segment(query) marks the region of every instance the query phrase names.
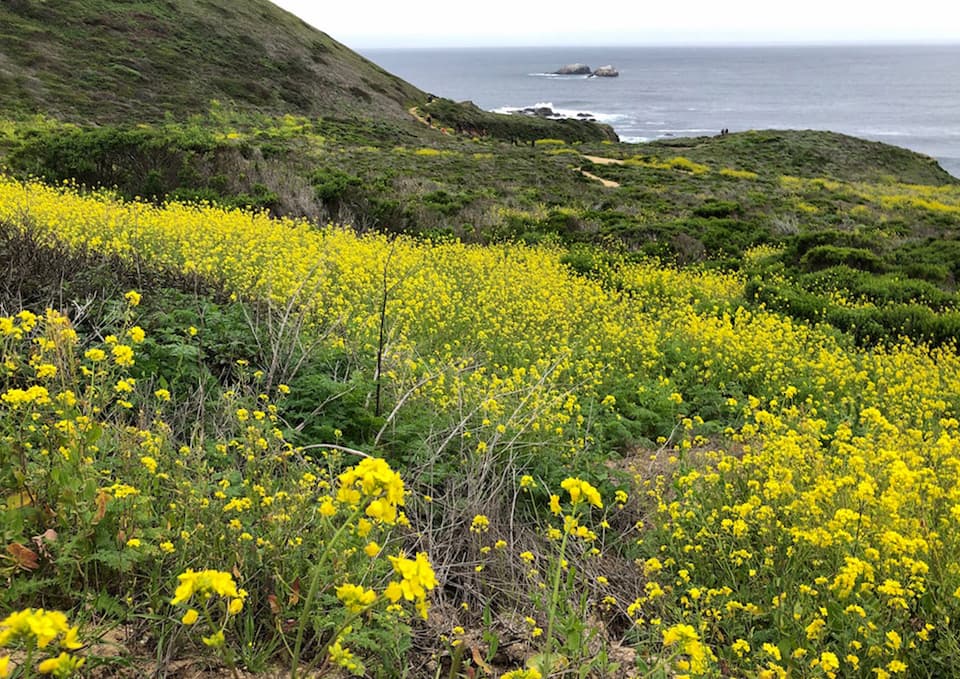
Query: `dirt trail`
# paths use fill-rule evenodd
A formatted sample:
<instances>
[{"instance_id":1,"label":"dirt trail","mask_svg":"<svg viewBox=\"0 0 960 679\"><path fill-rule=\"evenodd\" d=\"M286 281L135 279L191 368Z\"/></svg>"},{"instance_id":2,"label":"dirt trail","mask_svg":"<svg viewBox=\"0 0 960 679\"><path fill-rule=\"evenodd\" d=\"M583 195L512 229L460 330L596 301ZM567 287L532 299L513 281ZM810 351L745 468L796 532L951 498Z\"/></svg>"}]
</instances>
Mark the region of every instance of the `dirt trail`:
<instances>
[{"instance_id":1,"label":"dirt trail","mask_svg":"<svg viewBox=\"0 0 960 679\"><path fill-rule=\"evenodd\" d=\"M588 160L595 164L602 165L609 165L613 164L620 165L624 164L624 161L619 159L607 158L595 156L584 155L583 157Z\"/></svg>"},{"instance_id":2,"label":"dirt trail","mask_svg":"<svg viewBox=\"0 0 960 679\"><path fill-rule=\"evenodd\" d=\"M618 188L622 185L614 181L605 179L593 174L586 171L581 168L576 168L582 175L592 180L598 181L604 186L610 188Z\"/></svg>"},{"instance_id":3,"label":"dirt trail","mask_svg":"<svg viewBox=\"0 0 960 679\"><path fill-rule=\"evenodd\" d=\"M414 106L407 110L417 121L426 126L437 130L446 135L449 134L448 130L442 127L438 128L433 125L432 122L428 121L425 117L421 116L417 106Z\"/></svg>"},{"instance_id":4,"label":"dirt trail","mask_svg":"<svg viewBox=\"0 0 960 679\"><path fill-rule=\"evenodd\" d=\"M604 186L610 188L617 188L621 186L618 182L605 179L584 170L579 167L575 169L586 177L592 180L598 181ZM619 165L623 164L623 160L585 155L582 157L597 165Z\"/></svg>"},{"instance_id":5,"label":"dirt trail","mask_svg":"<svg viewBox=\"0 0 960 679\"><path fill-rule=\"evenodd\" d=\"M407 110L410 114L412 116L421 123L429 126L429 124L424 117L419 114L419 110L417 106L414 106Z\"/></svg>"}]
</instances>

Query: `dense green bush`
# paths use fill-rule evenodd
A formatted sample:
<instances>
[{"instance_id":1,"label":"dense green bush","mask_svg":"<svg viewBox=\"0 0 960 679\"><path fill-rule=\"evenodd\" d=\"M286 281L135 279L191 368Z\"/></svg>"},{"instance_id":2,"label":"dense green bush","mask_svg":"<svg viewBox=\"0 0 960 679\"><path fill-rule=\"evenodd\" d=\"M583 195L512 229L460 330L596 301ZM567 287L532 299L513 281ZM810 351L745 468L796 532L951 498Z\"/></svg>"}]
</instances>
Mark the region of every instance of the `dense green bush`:
<instances>
[{"instance_id":1,"label":"dense green bush","mask_svg":"<svg viewBox=\"0 0 960 679\"><path fill-rule=\"evenodd\" d=\"M839 247L831 245L822 245L811 248L803 255L800 261L800 267L807 271L814 271L837 266L845 266L860 270L878 273L885 270L886 266L879 256L866 249L849 247Z\"/></svg>"},{"instance_id":2,"label":"dense green bush","mask_svg":"<svg viewBox=\"0 0 960 679\"><path fill-rule=\"evenodd\" d=\"M361 179L337 168L331 167L322 167L313 171L309 178L318 199L327 204L335 205L348 200L350 195L355 193L356 189L362 185Z\"/></svg>"},{"instance_id":3,"label":"dense green bush","mask_svg":"<svg viewBox=\"0 0 960 679\"><path fill-rule=\"evenodd\" d=\"M693 212L695 216L701 217L714 218L730 217L740 212L740 206L737 202L710 198L701 205L695 208Z\"/></svg>"},{"instance_id":4,"label":"dense green bush","mask_svg":"<svg viewBox=\"0 0 960 679\"><path fill-rule=\"evenodd\" d=\"M745 285L745 297L756 304L761 304L768 309L785 313L795 318L812 323L825 322L851 335L859 345L894 342L903 337L935 345L955 343L960 335L960 311L950 310L938 313L927 306L917 303L889 303L882 306L852 307L834 303L824 296L801 288L792 283L762 281L754 277Z\"/></svg>"},{"instance_id":5,"label":"dense green bush","mask_svg":"<svg viewBox=\"0 0 960 679\"><path fill-rule=\"evenodd\" d=\"M813 292L824 293L838 292L849 298L860 299L879 305L894 303L921 303L937 310L943 310L955 307L958 300L954 293L947 292L927 281L891 273L880 275L855 269L848 266L835 266L812 273L799 275L796 280L799 285Z\"/></svg>"},{"instance_id":6,"label":"dense green bush","mask_svg":"<svg viewBox=\"0 0 960 679\"><path fill-rule=\"evenodd\" d=\"M832 246L844 248L862 249L877 252L878 246L875 236L872 236L850 231L839 231L832 229L805 232L793 237L787 241L786 259L797 263L806 253L813 249L823 246Z\"/></svg>"}]
</instances>

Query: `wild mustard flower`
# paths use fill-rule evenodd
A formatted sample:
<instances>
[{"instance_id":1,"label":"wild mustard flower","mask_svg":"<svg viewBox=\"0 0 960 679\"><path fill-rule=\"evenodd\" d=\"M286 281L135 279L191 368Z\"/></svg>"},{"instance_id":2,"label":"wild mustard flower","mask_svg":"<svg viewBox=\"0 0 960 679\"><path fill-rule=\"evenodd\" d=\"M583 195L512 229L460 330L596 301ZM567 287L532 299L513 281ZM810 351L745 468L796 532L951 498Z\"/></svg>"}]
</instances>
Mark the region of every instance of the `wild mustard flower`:
<instances>
[{"instance_id":1,"label":"wild mustard flower","mask_svg":"<svg viewBox=\"0 0 960 679\"><path fill-rule=\"evenodd\" d=\"M648 403L700 406L700 384L725 384L711 405L743 421L726 432L737 454L714 451L692 431L702 424L693 416L681 420L685 445L704 448L703 457L649 484L647 496L658 510L647 526L640 566L652 581L643 596L665 600L663 611L673 610L681 597L722 611L715 638L736 639L744 617L760 630L772 615L805 607L798 620L786 615L787 631L810 648L787 659L793 673L808 673L811 659L830 667L827 627L810 627L821 603L831 611L830 624L862 626L876 651L859 653L860 673L882 676L902 670L890 654L925 657L926 601L959 588L956 573L935 572L934 565L955 561L954 527L960 516L956 477L958 440L954 395L960 391L960 362L953 347L940 350L906 344L865 350L851 348L833 334L757 309L739 308L744 281L731 276L631 265L613 273L616 288L633 292L625 297L566 273L552 250L501 246L485 250L458 244L431 246L399 240L395 260L410 272L417 305L400 298L390 323L397 328L397 365L418 353L414 338L424 330L462 321L453 332L470 338L500 366L431 381L431 390L414 396L443 412L464 397L499 434L512 410L531 422L527 432L573 450L589 449L579 407L605 402L622 374L637 382L637 398ZM111 256L130 257L128 225L134 219L148 237L137 243L138 257L220 280L231 291L284 303L304 289L317 289L317 300L303 300L306 309L321 304L331 317L358 319L337 341L343 350L369 342L371 286L388 241L221 210L123 204L0 178L0 217L78 251L96 244ZM368 493L365 473L352 473L317 506L321 514L333 517L344 504L374 523L391 523L403 496L374 481ZM957 200L901 186L876 189L853 185L843 188L866 200L900 204L939 215L956 214ZM115 371L132 358L136 335L120 333L85 354L86 377ZM0 396L5 413L66 405L52 386L20 384L21 373ZM58 340L42 327L48 317L25 312L0 318L0 337L15 342L41 330L48 335L30 349L45 355ZM474 270L495 271L482 303L463 305L466 290L458 285ZM776 677L785 671L770 647L761 662L752 658L730 671ZM788 592L765 589L785 560L806 565ZM745 586L736 596L715 593L718 564ZM0 372L30 366L37 375L51 371L25 354L4 359ZM782 190L794 192L835 190L809 179L785 179ZM117 480L103 491L115 499L135 497L134 478ZM668 291L656 305L630 303L657 288ZM419 381L422 365L393 372L397 380ZM595 506L583 486L569 492L573 504ZM324 262L342 262L341 276L324 278ZM678 374L683 370L699 374L696 391ZM164 459L154 450L144 450L131 458ZM673 375L657 374L666 362L677 367ZM231 244L228 267L218 243ZM533 477L523 476L520 489L534 488ZM457 359L455 346L436 361ZM262 507L286 502L271 495ZM130 307L140 302L138 293L127 296ZM584 527L565 523L574 536ZM550 508L562 514L559 495ZM943 582L931 587L932 571ZM759 647L760 637L743 640Z\"/></svg>"},{"instance_id":2,"label":"wild mustard flower","mask_svg":"<svg viewBox=\"0 0 960 679\"><path fill-rule=\"evenodd\" d=\"M129 345L117 344L111 348L111 352L115 364L122 367L129 367L134 365L134 354L133 350Z\"/></svg>"},{"instance_id":3,"label":"wild mustard flower","mask_svg":"<svg viewBox=\"0 0 960 679\"><path fill-rule=\"evenodd\" d=\"M395 573L401 576L400 581L391 581L383 593L390 601L397 603L401 598L415 603L422 617L426 620L428 607L426 599L427 592L436 587L437 581L432 567L426 554L421 552L416 555L415 559L409 559L402 555L389 557Z\"/></svg>"},{"instance_id":4,"label":"wild mustard flower","mask_svg":"<svg viewBox=\"0 0 960 679\"><path fill-rule=\"evenodd\" d=\"M828 676L834 673L841 666L838 657L833 653L829 651L824 651L815 662L814 664L819 666Z\"/></svg>"},{"instance_id":5,"label":"wild mustard flower","mask_svg":"<svg viewBox=\"0 0 960 679\"><path fill-rule=\"evenodd\" d=\"M336 588L336 596L344 605L347 610L354 613L359 613L374 603L377 599L377 595L375 591L371 589L367 589L359 585L346 583Z\"/></svg>"},{"instance_id":6,"label":"wild mustard flower","mask_svg":"<svg viewBox=\"0 0 960 679\"><path fill-rule=\"evenodd\" d=\"M54 377L57 375L57 367L51 364L45 364L47 363L36 366L35 371L37 379L46 379Z\"/></svg>"},{"instance_id":7,"label":"wild mustard flower","mask_svg":"<svg viewBox=\"0 0 960 679\"><path fill-rule=\"evenodd\" d=\"M560 503L559 495L551 494L549 501L549 508L552 514L556 515L560 515L562 511Z\"/></svg>"},{"instance_id":8,"label":"wild mustard flower","mask_svg":"<svg viewBox=\"0 0 960 679\"><path fill-rule=\"evenodd\" d=\"M61 678L69 677L76 673L82 667L85 662L85 658L80 658L65 652L61 652L57 657L44 660L38 666L38 671L42 674L51 674L56 677Z\"/></svg>"},{"instance_id":9,"label":"wild mustard flower","mask_svg":"<svg viewBox=\"0 0 960 679\"><path fill-rule=\"evenodd\" d=\"M583 502L585 502L599 508L603 507L602 501L599 491L588 482L574 478L567 478L561 483L561 487L569 492L571 499L571 503L575 506Z\"/></svg>"},{"instance_id":10,"label":"wild mustard flower","mask_svg":"<svg viewBox=\"0 0 960 679\"><path fill-rule=\"evenodd\" d=\"M74 650L83 646L77 641L78 628L69 626L66 615L59 611L27 608L10 614L0 622L0 647L7 646L14 642L31 643L38 649L43 649L60 636L60 645L68 649Z\"/></svg>"},{"instance_id":11,"label":"wild mustard flower","mask_svg":"<svg viewBox=\"0 0 960 679\"><path fill-rule=\"evenodd\" d=\"M25 650L28 659L35 650L45 650L55 641L60 653L56 656L42 660L36 668L42 674L51 674L59 678L65 679L76 674L85 662L84 658L68 653L82 647L79 637L78 627L69 625L66 615L59 611L27 608L10 614L0 622L0 648L18 645ZM11 671L11 655L0 656L0 677L10 676Z\"/></svg>"},{"instance_id":12,"label":"wild mustard flower","mask_svg":"<svg viewBox=\"0 0 960 679\"><path fill-rule=\"evenodd\" d=\"M386 461L378 458L364 458L361 462L340 474L337 500L355 508L365 499L369 500L365 512L367 516L382 523L392 525L398 522L398 506L405 505L404 485L401 477L391 469Z\"/></svg>"},{"instance_id":13,"label":"wild mustard flower","mask_svg":"<svg viewBox=\"0 0 960 679\"><path fill-rule=\"evenodd\" d=\"M521 669L509 671L501 675L501 679L542 679L542 674L537 668L529 668Z\"/></svg>"},{"instance_id":14,"label":"wild mustard flower","mask_svg":"<svg viewBox=\"0 0 960 679\"><path fill-rule=\"evenodd\" d=\"M338 638L329 646L328 653L330 659L335 665L340 667L355 675L359 676L363 674L363 669L360 663L356 659L353 653L342 645L342 639Z\"/></svg>"},{"instance_id":15,"label":"wild mustard flower","mask_svg":"<svg viewBox=\"0 0 960 679\"><path fill-rule=\"evenodd\" d=\"M187 602L196 594L205 600L214 595L232 599L243 598L243 594L238 589L232 575L226 572L214 570L193 571L192 568L178 576L179 584L176 589L174 597L170 603L176 605Z\"/></svg>"},{"instance_id":16,"label":"wild mustard flower","mask_svg":"<svg viewBox=\"0 0 960 679\"><path fill-rule=\"evenodd\" d=\"M488 531L490 523L489 519L486 515L478 514L473 517L470 528L470 532L480 534Z\"/></svg>"}]
</instances>

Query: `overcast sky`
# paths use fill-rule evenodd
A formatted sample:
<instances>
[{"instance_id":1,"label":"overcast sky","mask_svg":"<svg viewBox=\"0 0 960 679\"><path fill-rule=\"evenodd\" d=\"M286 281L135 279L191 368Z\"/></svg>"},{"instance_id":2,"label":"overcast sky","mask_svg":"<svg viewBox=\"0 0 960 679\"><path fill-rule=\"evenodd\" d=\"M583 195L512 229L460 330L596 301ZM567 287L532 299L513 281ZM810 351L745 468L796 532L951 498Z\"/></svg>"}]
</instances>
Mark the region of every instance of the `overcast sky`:
<instances>
[{"instance_id":1,"label":"overcast sky","mask_svg":"<svg viewBox=\"0 0 960 679\"><path fill-rule=\"evenodd\" d=\"M352 48L438 46L589 46L593 45L822 43L829 42L960 42L960 4L952 0L913 0L909 2L884 0L805 0L801 2L779 2L775 0L638 0L483 0L464 4L421 0L274 0L279 5Z\"/></svg>"}]
</instances>

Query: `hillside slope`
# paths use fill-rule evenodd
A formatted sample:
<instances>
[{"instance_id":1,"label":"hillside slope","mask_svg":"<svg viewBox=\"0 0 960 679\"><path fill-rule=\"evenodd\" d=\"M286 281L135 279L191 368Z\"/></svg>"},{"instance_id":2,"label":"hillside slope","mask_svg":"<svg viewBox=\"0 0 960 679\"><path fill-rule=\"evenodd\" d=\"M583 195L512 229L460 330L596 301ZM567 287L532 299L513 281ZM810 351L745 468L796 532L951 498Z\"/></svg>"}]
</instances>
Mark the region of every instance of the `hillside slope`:
<instances>
[{"instance_id":1,"label":"hillside slope","mask_svg":"<svg viewBox=\"0 0 960 679\"><path fill-rule=\"evenodd\" d=\"M661 140L648 145L648 150L662 149L681 153L699 162L723 161L733 165L759 170L774 168L778 173L804 177L828 176L848 181L883 181L893 178L902 182L940 186L960 183L948 173L931 157L900 147L833 132L809 130L761 130L723 136Z\"/></svg>"},{"instance_id":2,"label":"hillside slope","mask_svg":"<svg viewBox=\"0 0 960 679\"><path fill-rule=\"evenodd\" d=\"M407 117L408 102L422 100L423 93L266 0L166 0L133 2L117 0L65 0L54 2L11 0L0 4L0 114L17 115L45 112L60 119L81 122L147 121L161 119L167 111L179 116L208 110L212 98L269 113L356 115L395 119Z\"/></svg>"}]
</instances>

